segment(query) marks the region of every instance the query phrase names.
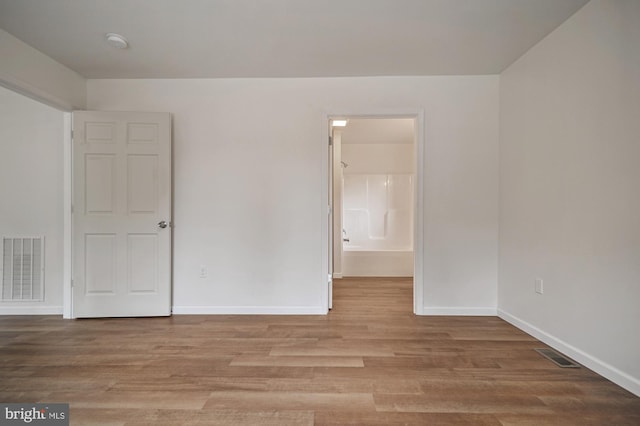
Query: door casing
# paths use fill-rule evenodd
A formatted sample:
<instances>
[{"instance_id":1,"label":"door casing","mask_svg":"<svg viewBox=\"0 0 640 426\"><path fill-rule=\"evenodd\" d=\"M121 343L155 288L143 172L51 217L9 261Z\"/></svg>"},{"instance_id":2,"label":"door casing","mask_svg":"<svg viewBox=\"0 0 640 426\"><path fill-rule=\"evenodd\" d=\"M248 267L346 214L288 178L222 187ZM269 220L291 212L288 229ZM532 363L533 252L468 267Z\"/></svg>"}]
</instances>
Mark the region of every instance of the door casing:
<instances>
[{"instance_id":1,"label":"door casing","mask_svg":"<svg viewBox=\"0 0 640 426\"><path fill-rule=\"evenodd\" d=\"M413 312L417 315L425 315L424 308L424 177L424 152L425 140L424 109L406 109L359 110L349 111L325 111L322 115L321 156L322 165L321 190L321 210L323 219L321 229L321 250L322 256L321 263L320 296L323 311L328 312L330 305L327 278L332 272L330 258L334 249L330 246L330 234L333 230L329 223L331 203L328 203L330 192L329 184L331 179L329 175L332 171L330 165L327 144L331 133L330 121L335 118L410 118L415 120L415 141L414 148L415 174L414 197L414 266L413 289Z\"/></svg>"}]
</instances>

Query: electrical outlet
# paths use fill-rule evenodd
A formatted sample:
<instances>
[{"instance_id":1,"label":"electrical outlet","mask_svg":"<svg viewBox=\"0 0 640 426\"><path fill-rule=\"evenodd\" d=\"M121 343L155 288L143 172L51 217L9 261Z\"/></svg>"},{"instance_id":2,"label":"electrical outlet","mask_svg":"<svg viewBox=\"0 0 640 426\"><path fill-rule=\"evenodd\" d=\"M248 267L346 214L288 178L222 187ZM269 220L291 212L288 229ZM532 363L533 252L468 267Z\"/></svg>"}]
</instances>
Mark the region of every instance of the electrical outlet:
<instances>
[{"instance_id":1,"label":"electrical outlet","mask_svg":"<svg viewBox=\"0 0 640 426\"><path fill-rule=\"evenodd\" d=\"M540 278L536 278L534 281L534 288L535 292L539 294L543 294L543 280Z\"/></svg>"},{"instance_id":2,"label":"electrical outlet","mask_svg":"<svg viewBox=\"0 0 640 426\"><path fill-rule=\"evenodd\" d=\"M199 274L200 278L207 278L208 276L208 271L206 266L205 265L201 265L200 268L200 272Z\"/></svg>"}]
</instances>

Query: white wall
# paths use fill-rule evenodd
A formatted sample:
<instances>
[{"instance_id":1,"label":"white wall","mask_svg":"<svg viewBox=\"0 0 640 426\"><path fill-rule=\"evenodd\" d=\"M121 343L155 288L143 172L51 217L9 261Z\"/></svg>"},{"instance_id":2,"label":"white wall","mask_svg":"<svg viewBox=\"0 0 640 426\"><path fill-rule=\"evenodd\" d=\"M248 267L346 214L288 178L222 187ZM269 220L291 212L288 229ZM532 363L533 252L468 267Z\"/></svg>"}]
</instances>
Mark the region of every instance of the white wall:
<instances>
[{"instance_id":1,"label":"white wall","mask_svg":"<svg viewBox=\"0 0 640 426\"><path fill-rule=\"evenodd\" d=\"M640 2L633 0L593 0L501 74L500 201L499 307L502 316L618 383L640 394L640 191ZM534 278L544 279L544 295L534 293Z\"/></svg>"},{"instance_id":2,"label":"white wall","mask_svg":"<svg viewBox=\"0 0 640 426\"><path fill-rule=\"evenodd\" d=\"M324 113L359 113L389 109L421 108L425 113L425 265L424 302L428 313L496 313L497 270L498 76L467 76L463 77L395 77L373 78L169 80L88 80L88 105L89 109L169 111L174 114L175 215L174 244L174 303L176 312L320 312L322 304L321 283L323 276L321 232L327 202L321 198L323 184L322 149L328 141L322 139ZM209 279L198 278L199 265L209 266Z\"/></svg>"},{"instance_id":3,"label":"white wall","mask_svg":"<svg viewBox=\"0 0 640 426\"><path fill-rule=\"evenodd\" d=\"M342 152L342 161L346 162L349 166L344 170L344 174L410 174L414 172L414 152L415 148L413 144L352 144L344 143L343 137Z\"/></svg>"},{"instance_id":4,"label":"white wall","mask_svg":"<svg viewBox=\"0 0 640 426\"><path fill-rule=\"evenodd\" d=\"M84 109L86 100L86 80L80 75L26 44L0 28L0 81L1 85L55 107L63 110Z\"/></svg>"},{"instance_id":5,"label":"white wall","mask_svg":"<svg viewBox=\"0 0 640 426\"><path fill-rule=\"evenodd\" d=\"M0 237L45 236L45 302L0 302L0 314L15 314L38 313L45 314L62 313L63 247L63 113L33 100L0 87L0 193L2 197L0 204Z\"/></svg>"}]
</instances>

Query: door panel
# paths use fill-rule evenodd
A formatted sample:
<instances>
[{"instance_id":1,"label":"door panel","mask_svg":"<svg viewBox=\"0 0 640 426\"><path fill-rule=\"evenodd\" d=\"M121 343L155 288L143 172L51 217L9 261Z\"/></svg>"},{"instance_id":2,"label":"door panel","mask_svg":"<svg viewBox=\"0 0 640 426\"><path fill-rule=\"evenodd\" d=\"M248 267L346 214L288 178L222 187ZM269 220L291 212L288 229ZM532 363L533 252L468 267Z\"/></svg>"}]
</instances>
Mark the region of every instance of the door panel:
<instances>
[{"instance_id":1,"label":"door panel","mask_svg":"<svg viewBox=\"0 0 640 426\"><path fill-rule=\"evenodd\" d=\"M73 114L74 142L74 263L73 316L78 317L162 316L170 315L171 297L171 227L158 227L161 221L171 223L171 116L167 113L139 113L78 111Z\"/></svg>"},{"instance_id":2,"label":"door panel","mask_svg":"<svg viewBox=\"0 0 640 426\"><path fill-rule=\"evenodd\" d=\"M129 214L152 214L157 213L158 207L157 203L158 181L158 157L154 155L129 155L127 163L128 167L128 210Z\"/></svg>"},{"instance_id":3,"label":"door panel","mask_svg":"<svg viewBox=\"0 0 640 426\"><path fill-rule=\"evenodd\" d=\"M86 294L90 295L109 294L115 294L117 290L117 286L115 273L117 269L117 244L116 234L85 234L85 273L84 280L86 287Z\"/></svg>"},{"instance_id":4,"label":"door panel","mask_svg":"<svg viewBox=\"0 0 640 426\"><path fill-rule=\"evenodd\" d=\"M147 234L128 234L127 248L128 258L127 264L128 272L129 291L132 293L155 293L158 289L158 276L157 271L158 267L157 263L158 241L157 235Z\"/></svg>"},{"instance_id":5,"label":"door panel","mask_svg":"<svg viewBox=\"0 0 640 426\"><path fill-rule=\"evenodd\" d=\"M115 191L116 181L116 159L115 155L103 155L89 154L84 157L85 165L85 212L88 214L114 214Z\"/></svg>"}]
</instances>

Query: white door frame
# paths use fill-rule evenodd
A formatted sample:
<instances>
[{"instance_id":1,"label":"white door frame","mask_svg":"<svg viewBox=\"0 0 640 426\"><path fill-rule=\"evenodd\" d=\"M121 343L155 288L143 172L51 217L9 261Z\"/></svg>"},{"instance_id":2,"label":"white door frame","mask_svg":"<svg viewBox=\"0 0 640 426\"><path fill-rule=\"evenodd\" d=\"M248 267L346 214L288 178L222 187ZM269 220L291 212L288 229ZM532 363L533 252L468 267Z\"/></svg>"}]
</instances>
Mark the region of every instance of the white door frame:
<instances>
[{"instance_id":1,"label":"white door frame","mask_svg":"<svg viewBox=\"0 0 640 426\"><path fill-rule=\"evenodd\" d=\"M414 208L414 266L413 289L413 312L417 315L425 315L424 304L424 168L425 125L423 109L398 109L368 110L364 109L352 111L326 111L322 113L321 164L321 210L322 214L321 233L321 250L322 256L321 263L320 298L323 311L328 313L329 307L329 293L327 289L327 278L330 273L329 253L333 252L329 245L329 232L333 232L329 225L329 206L327 201L329 197L329 172L328 143L330 132L330 119L337 118L410 118L415 119L415 130L414 159L415 163Z\"/></svg>"},{"instance_id":2,"label":"white door frame","mask_svg":"<svg viewBox=\"0 0 640 426\"><path fill-rule=\"evenodd\" d=\"M63 183L64 187L63 194L63 293L63 318L68 319L75 318L73 311L72 271L73 271L72 257L73 225L72 221L73 189L73 168L72 159L73 155L72 144L72 112L64 112L63 161Z\"/></svg>"}]
</instances>

